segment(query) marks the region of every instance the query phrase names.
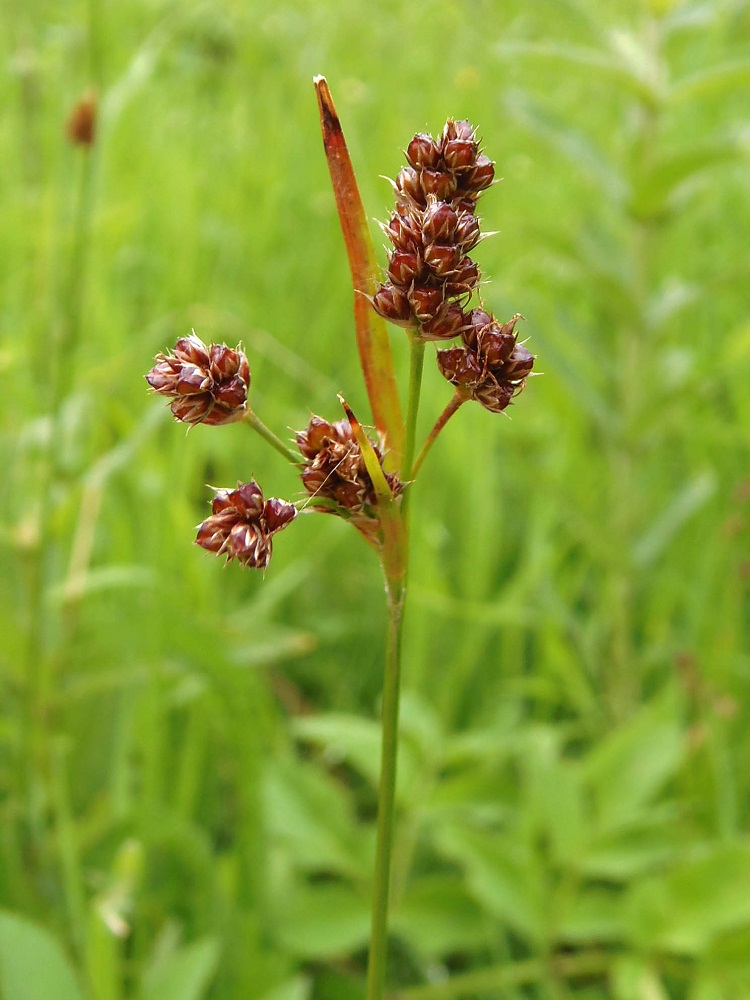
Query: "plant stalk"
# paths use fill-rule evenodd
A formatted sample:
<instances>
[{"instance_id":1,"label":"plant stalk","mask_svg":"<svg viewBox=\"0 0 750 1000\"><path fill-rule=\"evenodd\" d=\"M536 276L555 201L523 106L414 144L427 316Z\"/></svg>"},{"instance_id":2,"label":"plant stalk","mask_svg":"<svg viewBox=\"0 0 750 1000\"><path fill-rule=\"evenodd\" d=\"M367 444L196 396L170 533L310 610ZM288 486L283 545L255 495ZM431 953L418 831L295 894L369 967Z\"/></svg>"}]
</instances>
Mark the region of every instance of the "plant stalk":
<instances>
[{"instance_id":1,"label":"plant stalk","mask_svg":"<svg viewBox=\"0 0 750 1000\"><path fill-rule=\"evenodd\" d=\"M383 559L388 600L388 622L381 718L381 765L378 797L376 859L375 865L371 933L367 975L366 1000L382 1000L384 994L387 958L387 939L396 792L402 637L408 573L408 509L412 486L416 428L424 359L424 342L413 336L411 343L407 417L401 475L406 487L401 500L400 514L403 530L401 537L404 548L400 562L401 572L397 575L389 575L387 562Z\"/></svg>"},{"instance_id":2,"label":"plant stalk","mask_svg":"<svg viewBox=\"0 0 750 1000\"><path fill-rule=\"evenodd\" d=\"M384 993L387 953L388 913L389 905L396 787L401 660L405 580L398 583L396 593L388 582L388 626L382 708L381 766L378 799L376 860L375 864L371 932L367 977L366 1000L382 1000Z\"/></svg>"},{"instance_id":3,"label":"plant stalk","mask_svg":"<svg viewBox=\"0 0 750 1000\"><path fill-rule=\"evenodd\" d=\"M425 342L413 335L410 340L410 365L408 391L408 403L403 458L401 468L401 478L406 487L401 503L401 514L404 521L404 530L408 546L408 512L412 490L412 481L414 473L414 459L417 417L421 388L424 358Z\"/></svg>"},{"instance_id":4,"label":"plant stalk","mask_svg":"<svg viewBox=\"0 0 750 1000\"><path fill-rule=\"evenodd\" d=\"M422 447L414 463L412 470L412 476L416 477L427 455L438 436L449 420L457 411L462 404L469 398L463 394L460 389L457 389L453 396L439 417Z\"/></svg>"},{"instance_id":5,"label":"plant stalk","mask_svg":"<svg viewBox=\"0 0 750 1000\"><path fill-rule=\"evenodd\" d=\"M268 428L257 416L251 409L247 408L241 420L254 430L268 443L288 461L293 464L299 465L301 461L300 455L289 447Z\"/></svg>"}]
</instances>

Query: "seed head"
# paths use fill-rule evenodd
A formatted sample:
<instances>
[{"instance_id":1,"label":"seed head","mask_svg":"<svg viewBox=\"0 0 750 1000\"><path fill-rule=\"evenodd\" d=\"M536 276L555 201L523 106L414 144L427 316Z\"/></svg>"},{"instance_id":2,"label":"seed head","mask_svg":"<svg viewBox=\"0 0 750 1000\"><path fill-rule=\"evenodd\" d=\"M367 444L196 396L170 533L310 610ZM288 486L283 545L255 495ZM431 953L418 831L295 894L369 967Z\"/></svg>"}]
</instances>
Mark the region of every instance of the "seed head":
<instances>
[{"instance_id":1,"label":"seed head","mask_svg":"<svg viewBox=\"0 0 750 1000\"><path fill-rule=\"evenodd\" d=\"M97 111L96 100L92 94L86 94L77 103L71 112L66 125L67 138L73 145L92 146L96 137Z\"/></svg>"},{"instance_id":2,"label":"seed head","mask_svg":"<svg viewBox=\"0 0 750 1000\"><path fill-rule=\"evenodd\" d=\"M362 533L369 536L377 533L379 526L376 494L359 445L348 418L332 423L314 415L306 428L296 433L296 441L305 462L300 478L311 497L332 501L334 506L330 504L311 505L316 509L337 514L353 522ZM401 493L403 485L394 474L384 473L394 497ZM373 441L373 449L382 465L382 446Z\"/></svg>"},{"instance_id":3,"label":"seed head","mask_svg":"<svg viewBox=\"0 0 750 1000\"><path fill-rule=\"evenodd\" d=\"M248 483L239 484L235 490L219 489L212 502L212 514L199 526L196 543L205 549L218 555L226 555L226 562L236 559L241 565L264 569L268 566L272 553L272 536L287 526L297 516L297 509L291 504L277 498L264 499L262 490L254 480Z\"/></svg>"},{"instance_id":4,"label":"seed head","mask_svg":"<svg viewBox=\"0 0 750 1000\"><path fill-rule=\"evenodd\" d=\"M475 399L491 412L502 412L524 388L526 377L531 373L535 357L523 345L518 343L515 327L521 316L516 314L507 324L499 324L492 316L481 309L474 309L469 316L469 322L461 332L463 346L438 351L437 358L439 368L448 381L463 390L467 397Z\"/></svg>"},{"instance_id":5,"label":"seed head","mask_svg":"<svg viewBox=\"0 0 750 1000\"><path fill-rule=\"evenodd\" d=\"M480 241L480 228L474 212L479 194L493 182L495 164L480 151L474 128L468 121L448 119L438 140L424 133L416 134L406 149L407 166L403 167L393 183L397 202L395 211L383 229L394 248L389 256L385 281L373 297L372 303L377 312L389 321L416 330L424 340L448 340L458 336L468 321L465 311L472 292L479 284L480 274L476 265L467 255Z\"/></svg>"},{"instance_id":6,"label":"seed head","mask_svg":"<svg viewBox=\"0 0 750 1000\"><path fill-rule=\"evenodd\" d=\"M145 377L152 390L171 399L170 409L177 420L190 424L204 423L210 425L229 423L241 419L245 411L250 375L247 358L239 346L233 350L218 344L205 345L194 333L187 337L179 338L171 354L158 354L155 359L157 363Z\"/></svg>"}]
</instances>

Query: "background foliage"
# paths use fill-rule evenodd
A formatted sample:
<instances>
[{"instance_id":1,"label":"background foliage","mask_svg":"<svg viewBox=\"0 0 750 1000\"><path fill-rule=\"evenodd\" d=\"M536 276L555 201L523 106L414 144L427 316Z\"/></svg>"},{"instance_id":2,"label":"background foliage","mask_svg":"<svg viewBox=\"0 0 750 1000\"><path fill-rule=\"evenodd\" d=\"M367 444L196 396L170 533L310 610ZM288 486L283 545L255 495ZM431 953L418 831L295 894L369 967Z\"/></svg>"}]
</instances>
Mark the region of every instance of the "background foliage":
<instances>
[{"instance_id":1,"label":"background foliage","mask_svg":"<svg viewBox=\"0 0 750 1000\"><path fill-rule=\"evenodd\" d=\"M222 566L190 546L209 491L255 474L270 495L297 496L293 472L241 427L182 433L142 383L153 355L193 327L206 340L244 341L252 362L254 409L278 432L303 426L311 412L338 417L337 390L363 413L346 264L320 143L311 75L326 73L339 106L368 213L384 219L403 148L415 130L438 130L448 114L476 121L503 180L481 202L485 227L503 232L480 246L485 302L502 318L521 310L540 369L508 421L467 405L436 446L417 487L393 931L392 986L404 1000L462 997L547 1000L740 1000L750 996L750 905L748 629L750 393L748 114L750 7L742 0L547 0L309 3L32 1L2 8L2 363L0 837L0 994L7 1000L343 1000L361 995L371 869L383 602L376 563L348 527L332 518L304 517L279 540L268 578ZM100 132L91 155L65 142L64 121L87 86L100 94ZM424 429L449 396L428 360Z\"/></svg>"}]
</instances>

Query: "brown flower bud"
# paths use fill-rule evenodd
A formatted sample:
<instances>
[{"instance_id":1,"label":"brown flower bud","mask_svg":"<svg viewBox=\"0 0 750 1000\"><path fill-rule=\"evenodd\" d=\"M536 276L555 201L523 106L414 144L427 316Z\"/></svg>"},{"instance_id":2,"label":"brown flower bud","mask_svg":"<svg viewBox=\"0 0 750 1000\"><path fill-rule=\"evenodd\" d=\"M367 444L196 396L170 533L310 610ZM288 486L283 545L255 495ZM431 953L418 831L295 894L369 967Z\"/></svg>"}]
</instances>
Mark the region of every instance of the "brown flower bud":
<instances>
[{"instance_id":1,"label":"brown flower bud","mask_svg":"<svg viewBox=\"0 0 750 1000\"><path fill-rule=\"evenodd\" d=\"M420 172L420 182L422 191L425 197L424 202L428 196L433 196L443 201L447 201L451 199L457 188L457 180L453 173L425 168Z\"/></svg>"},{"instance_id":2,"label":"brown flower bud","mask_svg":"<svg viewBox=\"0 0 750 1000\"><path fill-rule=\"evenodd\" d=\"M455 385L472 388L481 382L483 375L482 366L476 354L461 347L456 347L439 351L437 355L439 368L444 376Z\"/></svg>"},{"instance_id":3,"label":"brown flower bud","mask_svg":"<svg viewBox=\"0 0 750 1000\"><path fill-rule=\"evenodd\" d=\"M236 559L244 566L264 569L268 566L272 553L272 536L285 527L297 516L297 510L293 505L277 498L272 498L264 502L263 493L255 481L239 485L235 490L218 490L212 504L212 513L198 528L196 543L210 552L226 556L226 562Z\"/></svg>"},{"instance_id":4,"label":"brown flower bud","mask_svg":"<svg viewBox=\"0 0 750 1000\"><path fill-rule=\"evenodd\" d=\"M459 305L455 303L446 303L437 315L421 325L421 336L427 340L448 340L459 336L466 325L467 317Z\"/></svg>"},{"instance_id":5,"label":"brown flower bud","mask_svg":"<svg viewBox=\"0 0 750 1000\"><path fill-rule=\"evenodd\" d=\"M424 322L435 317L445 302L445 295L443 287L427 287L415 285L408 293L408 299L416 319L420 322Z\"/></svg>"},{"instance_id":6,"label":"brown flower bud","mask_svg":"<svg viewBox=\"0 0 750 1000\"><path fill-rule=\"evenodd\" d=\"M389 281L380 286L373 297L372 302L374 309L384 318L395 324L409 327L415 325L409 298L404 290L398 288Z\"/></svg>"},{"instance_id":7,"label":"brown flower bud","mask_svg":"<svg viewBox=\"0 0 750 1000\"><path fill-rule=\"evenodd\" d=\"M452 296L458 296L473 290L479 282L480 276L479 270L475 262L468 257L464 256L457 265L454 271L452 271L445 285L447 295Z\"/></svg>"},{"instance_id":8,"label":"brown flower bud","mask_svg":"<svg viewBox=\"0 0 750 1000\"><path fill-rule=\"evenodd\" d=\"M467 253L475 247L481 238L481 234L479 222L476 217L472 213L464 211L458 219L455 235L456 242L461 248L463 253Z\"/></svg>"},{"instance_id":9,"label":"brown flower bud","mask_svg":"<svg viewBox=\"0 0 750 1000\"><path fill-rule=\"evenodd\" d=\"M445 202L430 198L422 219L422 230L423 238L428 242L450 241L456 233L459 223L459 217L452 207Z\"/></svg>"},{"instance_id":10,"label":"brown flower bud","mask_svg":"<svg viewBox=\"0 0 750 1000\"><path fill-rule=\"evenodd\" d=\"M455 139L466 140L473 140L475 137L475 130L468 120L458 120L448 119L443 129L440 142L441 148L447 143Z\"/></svg>"},{"instance_id":11,"label":"brown flower bud","mask_svg":"<svg viewBox=\"0 0 750 1000\"><path fill-rule=\"evenodd\" d=\"M420 171L410 167L405 167L399 173L396 178L395 185L397 190L407 197L421 205L424 201L422 188L420 180Z\"/></svg>"},{"instance_id":12,"label":"brown flower bud","mask_svg":"<svg viewBox=\"0 0 750 1000\"><path fill-rule=\"evenodd\" d=\"M452 204L456 211L460 213L474 214L476 210L476 204L480 193L476 193L460 191L461 197L453 200Z\"/></svg>"},{"instance_id":13,"label":"brown flower bud","mask_svg":"<svg viewBox=\"0 0 750 1000\"><path fill-rule=\"evenodd\" d=\"M216 425L232 422L242 418L245 410L250 374L247 359L240 347L233 350L223 345L212 344L209 348L194 334L178 339L171 354L158 354L155 359L157 363L145 377L154 392L172 399L171 410L177 420L190 424L201 423Z\"/></svg>"},{"instance_id":14,"label":"brown flower bud","mask_svg":"<svg viewBox=\"0 0 750 1000\"><path fill-rule=\"evenodd\" d=\"M407 288L419 277L425 265L419 255L415 253L406 253L399 250L390 255L388 273L395 285Z\"/></svg>"},{"instance_id":15,"label":"brown flower bud","mask_svg":"<svg viewBox=\"0 0 750 1000\"><path fill-rule=\"evenodd\" d=\"M92 94L87 94L79 100L71 112L66 125L67 136L70 142L75 145L90 146L94 143L96 135L96 127L97 111L96 100Z\"/></svg>"},{"instance_id":16,"label":"brown flower bud","mask_svg":"<svg viewBox=\"0 0 750 1000\"><path fill-rule=\"evenodd\" d=\"M483 309L476 308L471 311L469 319L469 323L463 334L463 339L467 346L476 349L477 337L481 330L489 326L493 323L493 317Z\"/></svg>"},{"instance_id":17,"label":"brown flower bud","mask_svg":"<svg viewBox=\"0 0 750 1000\"><path fill-rule=\"evenodd\" d=\"M426 247L424 254L424 261L431 272L439 277L446 277L453 274L462 259L461 249L457 246L448 244L434 243Z\"/></svg>"},{"instance_id":18,"label":"brown flower bud","mask_svg":"<svg viewBox=\"0 0 750 1000\"><path fill-rule=\"evenodd\" d=\"M461 181L462 190L473 192L479 192L489 187L492 183L494 179L494 162L482 154L477 157L475 165L462 176Z\"/></svg>"},{"instance_id":19,"label":"brown flower bud","mask_svg":"<svg viewBox=\"0 0 750 1000\"><path fill-rule=\"evenodd\" d=\"M470 139L462 139L456 138L446 142L443 147L443 158L446 165L450 168L456 170L468 168L474 166L478 152L478 147L476 142Z\"/></svg>"},{"instance_id":20,"label":"brown flower bud","mask_svg":"<svg viewBox=\"0 0 750 1000\"><path fill-rule=\"evenodd\" d=\"M383 228L386 234L397 249L406 252L417 252L421 245L422 234L419 222L412 212L401 206L399 210L393 213L390 220Z\"/></svg>"},{"instance_id":21,"label":"brown flower bud","mask_svg":"<svg viewBox=\"0 0 750 1000\"><path fill-rule=\"evenodd\" d=\"M438 145L429 134L417 133L409 144L406 151L406 157L410 166L418 170L426 167L433 168L438 164L440 157L440 150Z\"/></svg>"}]
</instances>

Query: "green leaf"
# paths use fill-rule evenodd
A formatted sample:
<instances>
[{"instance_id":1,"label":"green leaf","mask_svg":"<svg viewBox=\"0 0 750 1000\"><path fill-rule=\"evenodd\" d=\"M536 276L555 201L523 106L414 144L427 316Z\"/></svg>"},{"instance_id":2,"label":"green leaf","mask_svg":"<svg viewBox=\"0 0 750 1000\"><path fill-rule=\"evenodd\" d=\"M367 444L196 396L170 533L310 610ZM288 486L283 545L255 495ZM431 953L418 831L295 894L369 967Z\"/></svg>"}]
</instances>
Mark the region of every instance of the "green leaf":
<instances>
[{"instance_id":1,"label":"green leaf","mask_svg":"<svg viewBox=\"0 0 750 1000\"><path fill-rule=\"evenodd\" d=\"M676 709L669 699L662 699L642 709L636 716L607 736L589 753L582 763L582 776L589 784L596 808L594 835L618 829L642 820L646 808L663 784L675 773L681 762L685 748L685 737L676 718Z\"/></svg>"},{"instance_id":2,"label":"green leaf","mask_svg":"<svg viewBox=\"0 0 750 1000\"><path fill-rule=\"evenodd\" d=\"M503 42L497 46L496 51L502 60L540 61L547 64L557 62L579 71L580 75L591 75L600 83L610 83L624 88L651 103L658 97L652 77L644 71L643 65L633 58L623 58L622 46L612 44L609 51L568 44L550 43Z\"/></svg>"},{"instance_id":3,"label":"green leaf","mask_svg":"<svg viewBox=\"0 0 750 1000\"><path fill-rule=\"evenodd\" d=\"M708 501L716 492L716 475L711 471L704 471L691 479L676 494L661 513L655 517L649 528L636 543L633 550L633 561L638 568L645 568L653 564L676 534Z\"/></svg>"},{"instance_id":4,"label":"green leaf","mask_svg":"<svg viewBox=\"0 0 750 1000\"><path fill-rule=\"evenodd\" d=\"M380 726L371 720L357 716L335 713L328 713L320 715L300 717L292 721L292 728L295 735L301 739L323 747L335 759L343 759L363 776L373 787L377 787L380 767Z\"/></svg>"},{"instance_id":5,"label":"green leaf","mask_svg":"<svg viewBox=\"0 0 750 1000\"><path fill-rule=\"evenodd\" d=\"M399 467L403 446L404 429L391 349L385 322L375 311L368 300L377 289L379 272L364 210L340 122L325 78L317 76L314 80L319 107L324 146L349 262L354 290L354 315L359 355L375 425L386 437L389 462L394 469Z\"/></svg>"},{"instance_id":6,"label":"green leaf","mask_svg":"<svg viewBox=\"0 0 750 1000\"><path fill-rule=\"evenodd\" d=\"M343 760L364 777L374 789L378 786L380 770L381 729L378 723L357 716L333 713L298 718L292 722L294 734L301 739L323 747L332 761ZM413 746L404 739L399 752L399 765L397 779L399 800L408 800L420 779L420 774ZM403 723L400 727L403 734Z\"/></svg>"},{"instance_id":7,"label":"green leaf","mask_svg":"<svg viewBox=\"0 0 750 1000\"><path fill-rule=\"evenodd\" d=\"M524 774L523 787L526 801L525 812L526 816L548 843L552 859L563 864L576 863L582 853L587 836L586 811L577 770L571 763L560 759L563 730L541 725L529 728L520 747L520 765Z\"/></svg>"},{"instance_id":8,"label":"green leaf","mask_svg":"<svg viewBox=\"0 0 750 1000\"><path fill-rule=\"evenodd\" d=\"M640 947L696 956L704 952L720 934L739 928L750 928L750 841L745 840L734 843L717 845L703 851L701 856L676 865L668 873L641 880L632 886L623 903L622 914L630 939Z\"/></svg>"},{"instance_id":9,"label":"green leaf","mask_svg":"<svg viewBox=\"0 0 750 1000\"><path fill-rule=\"evenodd\" d=\"M623 923L619 908L622 893L611 888L582 887L568 904L558 923L558 934L566 943L583 944L598 944L621 941L623 935Z\"/></svg>"},{"instance_id":10,"label":"green leaf","mask_svg":"<svg viewBox=\"0 0 750 1000\"><path fill-rule=\"evenodd\" d=\"M606 200L622 204L627 193L627 186L614 163L603 154L582 131L571 128L569 121L555 115L541 106L526 92L516 89L506 94L506 108L519 124L534 134L549 147L571 162L577 174L585 174L600 190Z\"/></svg>"},{"instance_id":11,"label":"green leaf","mask_svg":"<svg viewBox=\"0 0 750 1000\"><path fill-rule=\"evenodd\" d=\"M219 957L219 944L213 937L206 937L183 947L163 953L157 953L144 971L139 994L139 1000L197 1000L205 994L216 971Z\"/></svg>"},{"instance_id":12,"label":"green leaf","mask_svg":"<svg viewBox=\"0 0 750 1000\"><path fill-rule=\"evenodd\" d=\"M635 183L630 205L631 210L637 218L649 218L661 215L678 192L678 188L699 174L713 167L742 159L746 153L741 143L736 138L731 137L702 143L693 143L684 148L657 156Z\"/></svg>"},{"instance_id":13,"label":"green leaf","mask_svg":"<svg viewBox=\"0 0 750 1000\"><path fill-rule=\"evenodd\" d=\"M263 996L262 1000L308 1000L312 988L312 984L309 978L301 975L288 980L274 988Z\"/></svg>"},{"instance_id":14,"label":"green leaf","mask_svg":"<svg viewBox=\"0 0 750 1000\"><path fill-rule=\"evenodd\" d=\"M674 107L706 98L718 98L734 92L750 83L750 58L726 62L683 78L672 85L667 94L667 101Z\"/></svg>"},{"instance_id":15,"label":"green leaf","mask_svg":"<svg viewBox=\"0 0 750 1000\"><path fill-rule=\"evenodd\" d=\"M680 845L675 835L674 824L665 821L672 818L671 810L666 818L665 811L650 810L646 821L651 825L620 830L595 838L580 865L582 871L593 878L624 881L651 871L672 858Z\"/></svg>"},{"instance_id":16,"label":"green leaf","mask_svg":"<svg viewBox=\"0 0 750 1000\"><path fill-rule=\"evenodd\" d=\"M294 760L276 760L271 763L268 769L264 786L265 807L269 820L269 831L276 844L287 849L295 862L305 870L337 872L359 877L367 877L370 873L370 857L357 834L353 813L353 804L346 796L343 788L318 769L310 765Z\"/></svg>"},{"instance_id":17,"label":"green leaf","mask_svg":"<svg viewBox=\"0 0 750 1000\"><path fill-rule=\"evenodd\" d=\"M1 911L0 916L0 996L5 1000L83 1000L83 995L70 962L61 945L45 928L11 912Z\"/></svg>"},{"instance_id":18,"label":"green leaf","mask_svg":"<svg viewBox=\"0 0 750 1000\"><path fill-rule=\"evenodd\" d=\"M450 952L468 951L474 952L490 945L488 920L459 878L448 875L434 875L412 880L402 901L391 917L391 927L423 955L436 958Z\"/></svg>"},{"instance_id":19,"label":"green leaf","mask_svg":"<svg viewBox=\"0 0 750 1000\"><path fill-rule=\"evenodd\" d=\"M439 851L464 869L468 884L475 899L489 913L499 918L521 935L538 943L544 941L546 926L545 910L548 905L537 861L530 850L516 838L495 832L470 829L457 824L443 827L436 833L435 842Z\"/></svg>"},{"instance_id":20,"label":"green leaf","mask_svg":"<svg viewBox=\"0 0 750 1000\"><path fill-rule=\"evenodd\" d=\"M283 909L283 919L279 920L278 931L279 937L285 948L305 959L327 959L343 957L365 945L369 935L371 917L369 899L358 894L348 885L338 882L301 886L286 903Z\"/></svg>"},{"instance_id":21,"label":"green leaf","mask_svg":"<svg viewBox=\"0 0 750 1000\"><path fill-rule=\"evenodd\" d=\"M669 1000L669 996L656 970L651 963L639 957L628 955L613 959L610 982L614 1000Z\"/></svg>"}]
</instances>

